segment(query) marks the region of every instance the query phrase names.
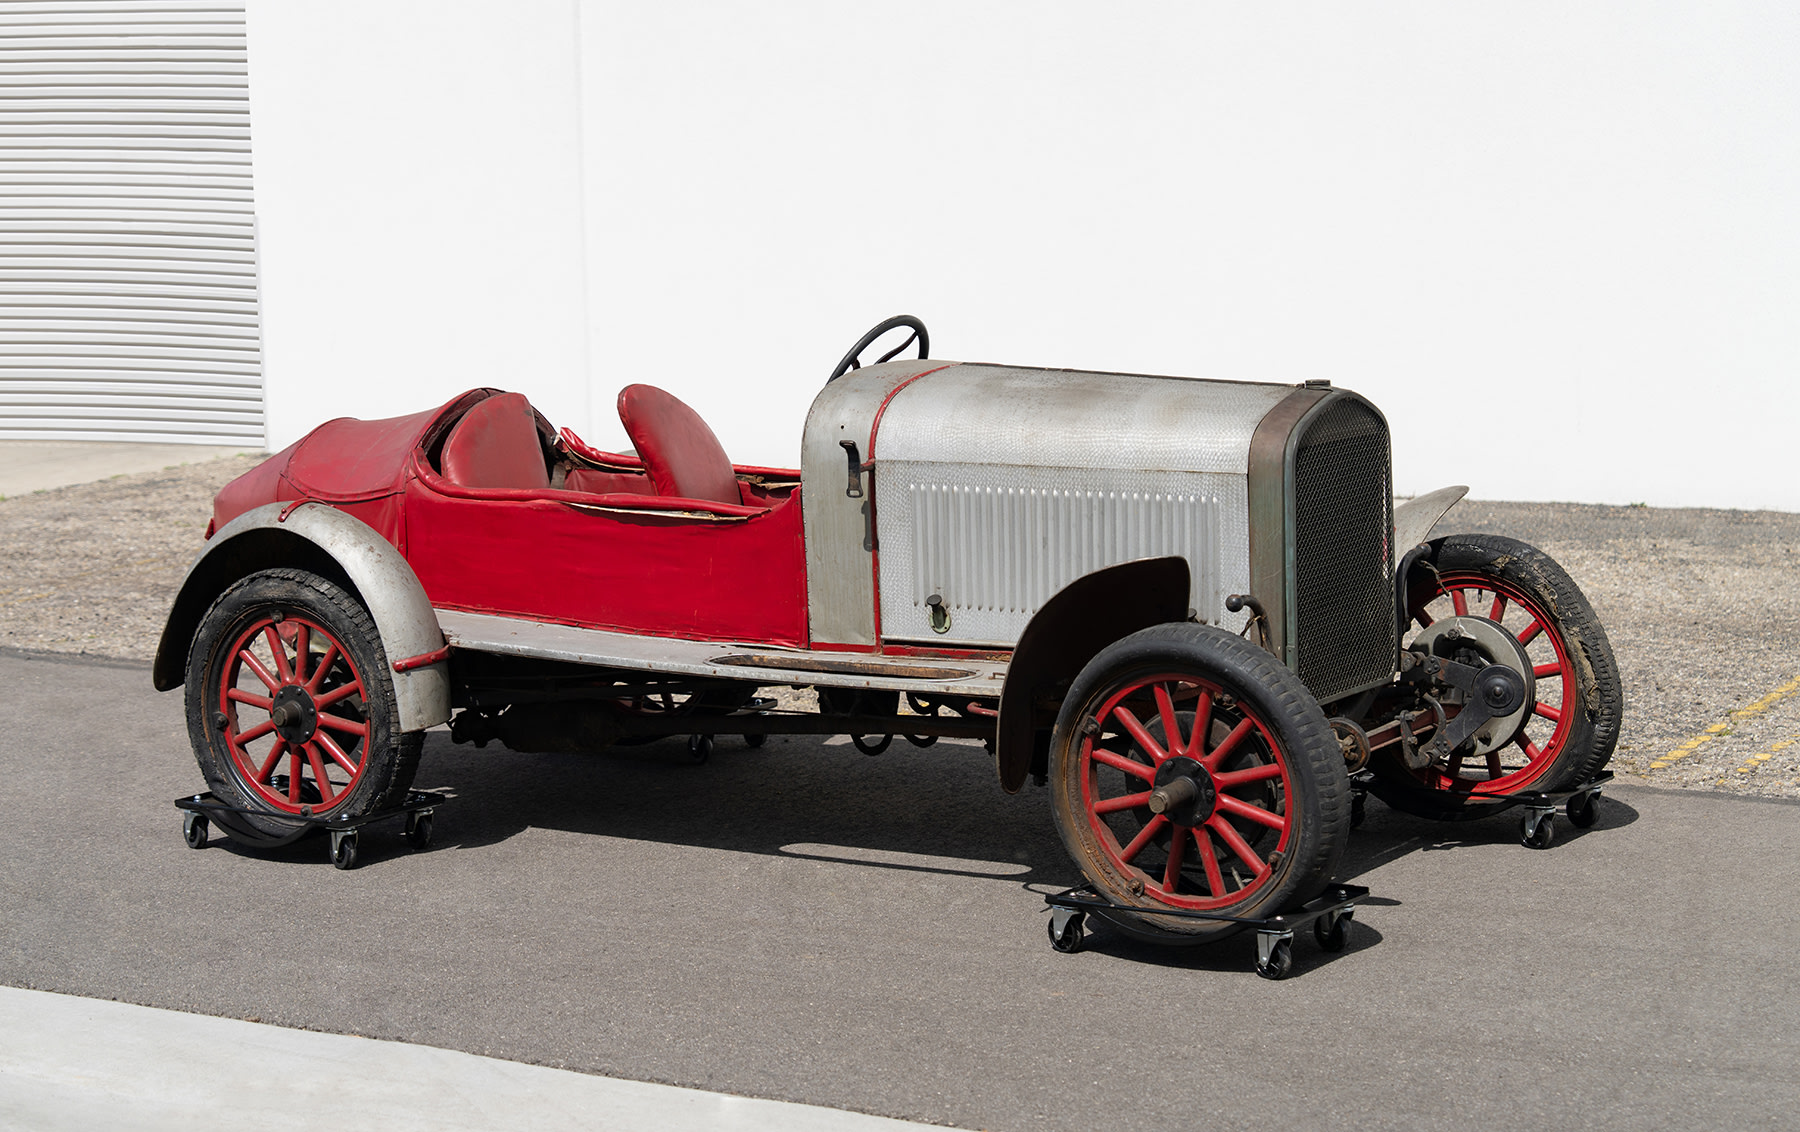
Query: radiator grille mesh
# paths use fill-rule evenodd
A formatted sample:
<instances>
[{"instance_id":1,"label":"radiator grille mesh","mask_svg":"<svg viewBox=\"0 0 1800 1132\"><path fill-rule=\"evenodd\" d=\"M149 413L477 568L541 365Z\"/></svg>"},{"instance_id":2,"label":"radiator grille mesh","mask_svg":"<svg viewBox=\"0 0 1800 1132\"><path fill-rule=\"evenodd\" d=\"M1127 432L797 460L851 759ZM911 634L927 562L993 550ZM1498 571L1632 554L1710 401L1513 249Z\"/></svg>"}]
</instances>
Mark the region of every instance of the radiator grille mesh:
<instances>
[{"instance_id":1,"label":"radiator grille mesh","mask_svg":"<svg viewBox=\"0 0 1800 1132\"><path fill-rule=\"evenodd\" d=\"M1376 411L1358 400L1342 399L1327 407L1309 424L1296 449L1294 477L1295 505L1295 626L1298 643L1298 674L1321 703L1382 681L1390 675L1396 643L1389 540L1392 527L1389 438L1385 422Z\"/></svg>"}]
</instances>

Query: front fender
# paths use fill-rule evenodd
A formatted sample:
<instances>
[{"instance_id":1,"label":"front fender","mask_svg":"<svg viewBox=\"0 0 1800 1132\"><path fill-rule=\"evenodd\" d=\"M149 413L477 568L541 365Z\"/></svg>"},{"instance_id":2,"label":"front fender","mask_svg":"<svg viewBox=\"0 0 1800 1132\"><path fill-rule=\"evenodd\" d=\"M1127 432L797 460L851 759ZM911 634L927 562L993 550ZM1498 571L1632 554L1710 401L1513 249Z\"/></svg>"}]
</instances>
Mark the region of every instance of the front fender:
<instances>
[{"instance_id":1,"label":"front fender","mask_svg":"<svg viewBox=\"0 0 1800 1132\"><path fill-rule=\"evenodd\" d=\"M1191 578L1186 558L1171 556L1122 563L1082 576L1057 593L1034 614L1018 640L1003 686L996 729L996 761L1002 789L1014 794L1023 786L1036 753L1036 696L1074 678L1101 649L1126 636L1150 626L1187 620Z\"/></svg>"},{"instance_id":2,"label":"front fender","mask_svg":"<svg viewBox=\"0 0 1800 1132\"><path fill-rule=\"evenodd\" d=\"M417 731L446 721L451 713L448 667L446 660L394 672L393 663L441 651L446 645L429 599L404 557L376 531L353 516L324 504L277 502L246 511L221 528L191 566L177 594L159 644L152 672L155 688L165 691L183 684L190 647L204 613L223 591L241 578L265 569L289 567L310 570L346 587L369 611L389 663L402 731Z\"/></svg>"},{"instance_id":3,"label":"front fender","mask_svg":"<svg viewBox=\"0 0 1800 1132\"><path fill-rule=\"evenodd\" d=\"M1468 487L1459 485L1441 488L1409 500L1395 508L1393 514L1393 557L1398 560L1414 547L1426 541L1436 523L1459 501L1467 494Z\"/></svg>"}]
</instances>

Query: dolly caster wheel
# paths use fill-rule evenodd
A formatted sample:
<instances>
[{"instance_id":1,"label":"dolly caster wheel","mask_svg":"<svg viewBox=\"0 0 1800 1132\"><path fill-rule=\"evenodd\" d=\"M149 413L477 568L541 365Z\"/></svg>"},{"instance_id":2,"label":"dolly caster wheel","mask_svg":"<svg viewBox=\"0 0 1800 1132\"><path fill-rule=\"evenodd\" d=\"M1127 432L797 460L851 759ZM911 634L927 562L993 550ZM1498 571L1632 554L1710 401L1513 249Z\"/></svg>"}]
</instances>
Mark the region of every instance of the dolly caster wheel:
<instances>
[{"instance_id":1,"label":"dolly caster wheel","mask_svg":"<svg viewBox=\"0 0 1800 1132\"><path fill-rule=\"evenodd\" d=\"M1053 910L1052 917L1047 924L1048 933L1052 947L1059 952L1072 954L1081 950L1084 940L1084 926L1085 916L1080 913L1069 914L1065 909Z\"/></svg>"},{"instance_id":2,"label":"dolly caster wheel","mask_svg":"<svg viewBox=\"0 0 1800 1132\"><path fill-rule=\"evenodd\" d=\"M405 838L414 851L424 851L430 846L433 833L433 816L429 811L408 813L405 830Z\"/></svg>"},{"instance_id":3,"label":"dolly caster wheel","mask_svg":"<svg viewBox=\"0 0 1800 1132\"><path fill-rule=\"evenodd\" d=\"M1364 823L1366 816L1366 795L1358 794L1353 797L1351 809L1350 824L1353 829L1358 828Z\"/></svg>"},{"instance_id":4,"label":"dolly caster wheel","mask_svg":"<svg viewBox=\"0 0 1800 1132\"><path fill-rule=\"evenodd\" d=\"M1332 915L1324 916L1314 921L1313 927L1315 938L1322 949L1328 952L1342 952L1347 945L1348 927L1352 917L1348 911Z\"/></svg>"},{"instance_id":5,"label":"dolly caster wheel","mask_svg":"<svg viewBox=\"0 0 1800 1132\"><path fill-rule=\"evenodd\" d=\"M1259 937L1259 958L1256 969L1258 976L1271 980L1285 979L1293 971L1292 938L1283 936L1270 943Z\"/></svg>"},{"instance_id":6,"label":"dolly caster wheel","mask_svg":"<svg viewBox=\"0 0 1800 1132\"><path fill-rule=\"evenodd\" d=\"M1585 796L1571 797L1566 804L1565 810L1569 821L1577 828L1584 829L1593 827L1598 819L1599 794L1590 794Z\"/></svg>"},{"instance_id":7,"label":"dolly caster wheel","mask_svg":"<svg viewBox=\"0 0 1800 1132\"><path fill-rule=\"evenodd\" d=\"M708 735L690 735L688 742L688 752L690 760L696 764L703 764L707 762L712 754L714 743L712 736Z\"/></svg>"},{"instance_id":8,"label":"dolly caster wheel","mask_svg":"<svg viewBox=\"0 0 1800 1132\"><path fill-rule=\"evenodd\" d=\"M766 734L760 733L747 734L742 737L747 747L754 749L758 749L764 746L767 738Z\"/></svg>"},{"instance_id":9,"label":"dolly caster wheel","mask_svg":"<svg viewBox=\"0 0 1800 1132\"><path fill-rule=\"evenodd\" d=\"M1528 814L1520 821L1520 841L1525 847L1542 850L1550 847L1554 839L1554 820L1552 814Z\"/></svg>"},{"instance_id":10,"label":"dolly caster wheel","mask_svg":"<svg viewBox=\"0 0 1800 1132\"><path fill-rule=\"evenodd\" d=\"M332 863L338 870L350 870L356 866L358 857L358 836L355 830L344 832L333 831L331 835L332 847Z\"/></svg>"},{"instance_id":11,"label":"dolly caster wheel","mask_svg":"<svg viewBox=\"0 0 1800 1132\"><path fill-rule=\"evenodd\" d=\"M190 812L184 815L183 832L185 842L190 849L202 849L208 844L209 824L206 818L196 813Z\"/></svg>"}]
</instances>

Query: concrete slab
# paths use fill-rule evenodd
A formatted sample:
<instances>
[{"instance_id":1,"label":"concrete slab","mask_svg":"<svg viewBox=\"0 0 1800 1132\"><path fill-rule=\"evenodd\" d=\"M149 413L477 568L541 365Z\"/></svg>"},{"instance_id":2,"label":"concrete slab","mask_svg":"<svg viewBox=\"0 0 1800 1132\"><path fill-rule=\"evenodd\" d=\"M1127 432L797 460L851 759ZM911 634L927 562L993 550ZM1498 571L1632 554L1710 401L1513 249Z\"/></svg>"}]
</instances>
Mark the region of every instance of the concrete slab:
<instances>
[{"instance_id":1,"label":"concrete slab","mask_svg":"<svg viewBox=\"0 0 1800 1132\"><path fill-rule=\"evenodd\" d=\"M127 442L15 441L0 441L0 498L46 489L102 480L116 475L158 470L174 465L204 462L253 450L244 446L222 446Z\"/></svg>"},{"instance_id":2,"label":"concrete slab","mask_svg":"<svg viewBox=\"0 0 1800 1132\"><path fill-rule=\"evenodd\" d=\"M228 1114L230 1125L272 1130L335 1127L454 1132L458 1130L547 1132L653 1128L674 1132L899 1132L930 1126L839 1110L595 1076L429 1047L302 1030L38 991L0 988L0 1126L44 1132L87 1132L98 1127L183 1132Z\"/></svg>"}]
</instances>

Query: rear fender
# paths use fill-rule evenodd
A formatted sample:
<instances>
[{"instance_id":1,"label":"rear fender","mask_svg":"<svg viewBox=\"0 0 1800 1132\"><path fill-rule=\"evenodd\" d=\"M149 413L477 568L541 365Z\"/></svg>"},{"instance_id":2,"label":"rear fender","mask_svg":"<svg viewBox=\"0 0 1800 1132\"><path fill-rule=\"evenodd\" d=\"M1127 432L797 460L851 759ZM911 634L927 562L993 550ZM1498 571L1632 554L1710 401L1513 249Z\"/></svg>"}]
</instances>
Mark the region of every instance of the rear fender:
<instances>
[{"instance_id":1,"label":"rear fender","mask_svg":"<svg viewBox=\"0 0 1800 1132\"><path fill-rule=\"evenodd\" d=\"M153 685L164 692L184 683L189 650L203 615L220 594L240 579L267 568L307 569L346 588L365 606L374 621L390 667L402 731L417 731L446 721L451 714L448 662L443 658L402 671L392 671L393 664L443 651L446 645L429 599L404 557L373 528L346 513L320 503L277 503L246 511L221 528L189 569L175 600L159 644L153 668Z\"/></svg>"},{"instance_id":2,"label":"rear fender","mask_svg":"<svg viewBox=\"0 0 1800 1132\"><path fill-rule=\"evenodd\" d=\"M1045 603L1029 621L1013 654L1001 695L996 742L997 769L1003 789L1014 794L1024 785L1036 754L1038 728L1035 701L1068 683L1104 648L1127 635L1154 625L1187 620L1191 580L1187 560L1173 556L1139 560L1104 568L1075 580Z\"/></svg>"}]
</instances>

